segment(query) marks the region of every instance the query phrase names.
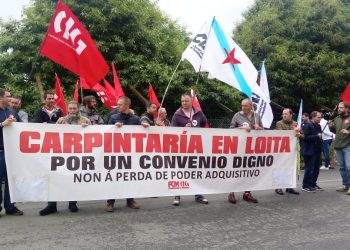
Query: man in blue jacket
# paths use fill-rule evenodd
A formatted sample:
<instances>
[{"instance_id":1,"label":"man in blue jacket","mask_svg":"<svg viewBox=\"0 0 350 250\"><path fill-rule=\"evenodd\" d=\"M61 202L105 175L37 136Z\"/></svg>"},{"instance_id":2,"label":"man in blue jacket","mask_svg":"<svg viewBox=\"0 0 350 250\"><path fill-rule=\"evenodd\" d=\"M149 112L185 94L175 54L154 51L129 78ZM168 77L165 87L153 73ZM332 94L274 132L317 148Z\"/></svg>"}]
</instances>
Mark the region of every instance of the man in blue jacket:
<instances>
[{"instance_id":1,"label":"man in blue jacket","mask_svg":"<svg viewBox=\"0 0 350 250\"><path fill-rule=\"evenodd\" d=\"M304 158L305 166L305 172L304 174L302 190L308 192L322 191L323 189L318 186L316 182L319 174L320 165L321 161L322 141L322 133L320 123L322 117L321 113L317 111L313 111L310 115L310 120L304 123L304 126L302 127L303 133L303 138L301 142L301 154Z\"/></svg>"},{"instance_id":2,"label":"man in blue jacket","mask_svg":"<svg viewBox=\"0 0 350 250\"><path fill-rule=\"evenodd\" d=\"M109 118L108 123L109 124L113 124L117 126L119 128L125 125L141 125L140 118L132 113L130 109L131 101L129 97L123 96L118 99L117 104L119 112L119 113L114 114ZM135 198L128 198L127 201L127 207L134 209L139 209L140 207L134 199ZM108 212L112 212L114 211L114 207L115 199L110 199L108 200L107 201L107 205L105 209Z\"/></svg>"},{"instance_id":3,"label":"man in blue jacket","mask_svg":"<svg viewBox=\"0 0 350 250\"><path fill-rule=\"evenodd\" d=\"M2 209L1 205L3 200L2 191L2 181L4 180L5 184L4 197L4 207L7 215L14 215L18 216L23 215L23 212L16 207L14 203L11 203L9 190L8 183L7 171L6 167L4 147L3 136L3 128L12 124L12 122L21 121L16 112L12 109L8 108L9 104L10 93L4 90L5 89L0 89L0 212Z\"/></svg>"}]
</instances>

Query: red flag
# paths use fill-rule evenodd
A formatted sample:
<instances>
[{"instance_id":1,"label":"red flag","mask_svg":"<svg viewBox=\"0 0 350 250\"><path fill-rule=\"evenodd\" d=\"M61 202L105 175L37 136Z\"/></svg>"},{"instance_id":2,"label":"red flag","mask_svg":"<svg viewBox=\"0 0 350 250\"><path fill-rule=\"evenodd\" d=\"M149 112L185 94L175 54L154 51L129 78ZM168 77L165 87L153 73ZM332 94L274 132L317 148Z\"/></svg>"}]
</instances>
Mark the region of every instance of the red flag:
<instances>
[{"instance_id":1,"label":"red flag","mask_svg":"<svg viewBox=\"0 0 350 250\"><path fill-rule=\"evenodd\" d=\"M191 87L192 106L196 109L201 110L202 110L202 109L198 100L196 96L195 92Z\"/></svg>"},{"instance_id":2,"label":"red flag","mask_svg":"<svg viewBox=\"0 0 350 250\"><path fill-rule=\"evenodd\" d=\"M113 102L112 100L113 96L112 98L108 93L109 93L101 84L97 83L92 88L92 90L96 91L97 94L101 100L104 106L110 109L112 109L116 108L116 102Z\"/></svg>"},{"instance_id":3,"label":"red flag","mask_svg":"<svg viewBox=\"0 0 350 250\"><path fill-rule=\"evenodd\" d=\"M148 91L149 101L155 103L156 105L157 110L160 106L160 104L154 91L151 84L149 82L149 87ZM158 113L157 111L154 115L155 120L157 117L158 119Z\"/></svg>"},{"instance_id":4,"label":"red flag","mask_svg":"<svg viewBox=\"0 0 350 250\"><path fill-rule=\"evenodd\" d=\"M160 104L154 91L151 84L149 84L148 94L149 98L149 101L155 103L157 108L161 105Z\"/></svg>"},{"instance_id":5,"label":"red flag","mask_svg":"<svg viewBox=\"0 0 350 250\"><path fill-rule=\"evenodd\" d=\"M105 88L107 92L107 95L110 96L112 103L114 103L114 105L116 104L117 100L116 93L115 95L115 90L106 79L103 79L104 81Z\"/></svg>"},{"instance_id":6,"label":"red flag","mask_svg":"<svg viewBox=\"0 0 350 250\"><path fill-rule=\"evenodd\" d=\"M350 104L350 81L347 86L341 96L341 100L346 103L349 104Z\"/></svg>"},{"instance_id":7,"label":"red flag","mask_svg":"<svg viewBox=\"0 0 350 250\"><path fill-rule=\"evenodd\" d=\"M67 6L58 0L58 4L40 49L40 54L47 57L53 61L61 65L76 74L86 79L88 83L95 83L102 79L109 72L109 67L93 41L89 34L77 18Z\"/></svg>"},{"instance_id":8,"label":"red flag","mask_svg":"<svg viewBox=\"0 0 350 250\"><path fill-rule=\"evenodd\" d=\"M73 100L77 102L78 102L79 92L79 80L77 80L76 83L75 87L74 92Z\"/></svg>"},{"instance_id":9,"label":"red flag","mask_svg":"<svg viewBox=\"0 0 350 250\"><path fill-rule=\"evenodd\" d=\"M55 96L54 94L55 101L55 105L59 107L63 111L61 112L65 115L67 114L67 110L65 101L63 92L61 87L61 83L59 78L56 74L55 78L56 82L55 87Z\"/></svg>"},{"instance_id":10,"label":"red flag","mask_svg":"<svg viewBox=\"0 0 350 250\"><path fill-rule=\"evenodd\" d=\"M83 90L87 89L91 89L91 87L89 87L94 85L92 84L88 84L85 79L86 78L80 77L80 86Z\"/></svg>"},{"instance_id":11,"label":"red flag","mask_svg":"<svg viewBox=\"0 0 350 250\"><path fill-rule=\"evenodd\" d=\"M117 98L118 99L123 96L125 96L125 95L121 86L121 84L118 77L114 64L112 64L113 75L113 79L115 88L115 94Z\"/></svg>"},{"instance_id":12,"label":"red flag","mask_svg":"<svg viewBox=\"0 0 350 250\"><path fill-rule=\"evenodd\" d=\"M202 110L202 109L198 100L196 96L196 94L194 90L192 89L194 88L191 88L192 104L193 107L198 110ZM205 125L206 128L209 128L209 124L208 121Z\"/></svg>"}]
</instances>

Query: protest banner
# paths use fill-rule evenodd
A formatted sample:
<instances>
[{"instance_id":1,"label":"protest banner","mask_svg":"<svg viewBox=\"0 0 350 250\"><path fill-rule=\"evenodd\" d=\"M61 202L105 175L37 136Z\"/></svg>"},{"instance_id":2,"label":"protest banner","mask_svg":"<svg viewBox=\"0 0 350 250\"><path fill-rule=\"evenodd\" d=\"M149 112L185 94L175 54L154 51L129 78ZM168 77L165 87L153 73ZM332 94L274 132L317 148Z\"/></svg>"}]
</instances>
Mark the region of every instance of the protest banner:
<instances>
[{"instance_id":1,"label":"protest banner","mask_svg":"<svg viewBox=\"0 0 350 250\"><path fill-rule=\"evenodd\" d=\"M84 128L78 125L30 124L16 123L4 128L5 153L11 198L13 202L26 201L42 201L97 200L115 198L167 196L183 195L225 193L234 191L261 190L280 188L292 188L296 186L296 138L293 131L259 130L248 132L238 129L222 129L192 128L125 126L118 128L112 125L90 126Z\"/></svg>"}]
</instances>

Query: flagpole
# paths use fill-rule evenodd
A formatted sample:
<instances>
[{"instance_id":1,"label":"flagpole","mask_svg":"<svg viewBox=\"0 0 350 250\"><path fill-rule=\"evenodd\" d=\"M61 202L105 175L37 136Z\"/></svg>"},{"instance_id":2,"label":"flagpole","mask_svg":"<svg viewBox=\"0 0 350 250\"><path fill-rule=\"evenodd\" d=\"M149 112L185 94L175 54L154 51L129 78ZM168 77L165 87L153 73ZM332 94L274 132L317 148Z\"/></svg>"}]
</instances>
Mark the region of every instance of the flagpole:
<instances>
[{"instance_id":1,"label":"flagpole","mask_svg":"<svg viewBox=\"0 0 350 250\"><path fill-rule=\"evenodd\" d=\"M80 93L81 95L80 94L81 101L81 105L83 105L83 97L84 99L83 95L83 91L80 80L79 78Z\"/></svg>"},{"instance_id":2,"label":"flagpole","mask_svg":"<svg viewBox=\"0 0 350 250\"><path fill-rule=\"evenodd\" d=\"M197 78L195 84L196 86L198 83L198 82L201 70L203 59L203 58L202 56L200 66L197 74ZM212 29L212 25L214 18L215 20L215 15L212 20L212 24L211 22L210 27L208 33L208 39L209 37ZM206 45L203 52L203 56L204 55L207 47ZM208 41L207 39L206 44Z\"/></svg>"},{"instance_id":3,"label":"flagpole","mask_svg":"<svg viewBox=\"0 0 350 250\"><path fill-rule=\"evenodd\" d=\"M172 82L174 76L182 60L180 59L173 73L167 86L164 93L160 106L160 108L162 107L163 103L169 87L171 82Z\"/></svg>"}]
</instances>

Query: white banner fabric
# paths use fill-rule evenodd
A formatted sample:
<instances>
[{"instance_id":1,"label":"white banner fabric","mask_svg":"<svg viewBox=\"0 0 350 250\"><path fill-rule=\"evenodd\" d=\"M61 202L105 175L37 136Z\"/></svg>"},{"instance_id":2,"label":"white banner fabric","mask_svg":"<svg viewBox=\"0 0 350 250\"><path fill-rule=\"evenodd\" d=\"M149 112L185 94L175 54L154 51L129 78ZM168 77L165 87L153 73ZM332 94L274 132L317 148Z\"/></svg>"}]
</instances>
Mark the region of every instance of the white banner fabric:
<instances>
[{"instance_id":1,"label":"white banner fabric","mask_svg":"<svg viewBox=\"0 0 350 250\"><path fill-rule=\"evenodd\" d=\"M68 125L21 123L16 123L4 128L5 155L11 198L12 202L45 201L93 200L202 194L226 193L234 191L261 190L280 188L292 188L296 186L296 139L293 131L269 130L248 132L238 129L191 128L126 126L121 128L111 125L90 126L83 128L77 125Z\"/></svg>"}]
</instances>

